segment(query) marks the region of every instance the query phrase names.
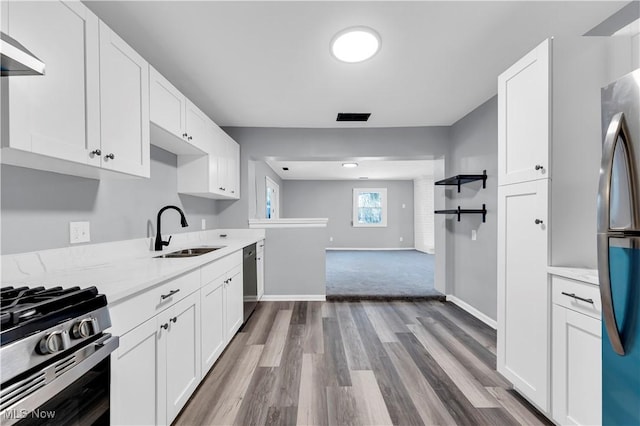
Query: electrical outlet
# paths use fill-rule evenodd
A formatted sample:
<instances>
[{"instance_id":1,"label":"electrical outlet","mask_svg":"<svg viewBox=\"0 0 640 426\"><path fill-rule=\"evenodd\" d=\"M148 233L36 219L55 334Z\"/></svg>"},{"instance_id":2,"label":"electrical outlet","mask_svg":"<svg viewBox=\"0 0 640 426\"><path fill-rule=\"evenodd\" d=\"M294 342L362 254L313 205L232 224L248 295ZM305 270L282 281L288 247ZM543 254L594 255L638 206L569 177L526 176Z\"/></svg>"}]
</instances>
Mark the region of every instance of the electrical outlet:
<instances>
[{"instance_id":1,"label":"electrical outlet","mask_svg":"<svg viewBox=\"0 0 640 426\"><path fill-rule=\"evenodd\" d=\"M403 203L402 205L402 209L405 209L406 208L406 204Z\"/></svg>"},{"instance_id":2,"label":"electrical outlet","mask_svg":"<svg viewBox=\"0 0 640 426\"><path fill-rule=\"evenodd\" d=\"M399 240L401 242L403 242L403 237L400 237Z\"/></svg>"},{"instance_id":3,"label":"electrical outlet","mask_svg":"<svg viewBox=\"0 0 640 426\"><path fill-rule=\"evenodd\" d=\"M201 229L204 230L206 229L206 219L203 218L201 221Z\"/></svg>"},{"instance_id":4,"label":"electrical outlet","mask_svg":"<svg viewBox=\"0 0 640 426\"><path fill-rule=\"evenodd\" d=\"M70 244L90 242L90 222L70 222L69 230L70 240Z\"/></svg>"},{"instance_id":5,"label":"electrical outlet","mask_svg":"<svg viewBox=\"0 0 640 426\"><path fill-rule=\"evenodd\" d=\"M332 240L334 240L332 236L330 238L329 236L329 241L332 242L334 241Z\"/></svg>"},{"instance_id":6,"label":"electrical outlet","mask_svg":"<svg viewBox=\"0 0 640 426\"><path fill-rule=\"evenodd\" d=\"M477 239L477 229L476 231L475 229L471 231L471 239L472 241L476 241Z\"/></svg>"}]
</instances>

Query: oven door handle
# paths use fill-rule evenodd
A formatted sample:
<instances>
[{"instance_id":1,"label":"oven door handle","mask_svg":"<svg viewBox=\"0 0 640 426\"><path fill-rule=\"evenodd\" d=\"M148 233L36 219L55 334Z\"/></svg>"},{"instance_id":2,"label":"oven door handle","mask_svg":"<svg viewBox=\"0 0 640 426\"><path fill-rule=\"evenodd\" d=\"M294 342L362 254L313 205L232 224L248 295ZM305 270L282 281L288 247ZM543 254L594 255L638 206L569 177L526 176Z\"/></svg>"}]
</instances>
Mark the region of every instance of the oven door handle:
<instances>
[{"instance_id":1,"label":"oven door handle","mask_svg":"<svg viewBox=\"0 0 640 426\"><path fill-rule=\"evenodd\" d=\"M82 347L58 361L50 364L38 372L10 386L0 390L0 417L3 421L3 425L10 425L22 420L12 414L34 411L97 365L119 347L119 337L106 333L103 336L87 345ZM80 361L74 364L71 359ZM62 372L56 374L56 370Z\"/></svg>"}]
</instances>

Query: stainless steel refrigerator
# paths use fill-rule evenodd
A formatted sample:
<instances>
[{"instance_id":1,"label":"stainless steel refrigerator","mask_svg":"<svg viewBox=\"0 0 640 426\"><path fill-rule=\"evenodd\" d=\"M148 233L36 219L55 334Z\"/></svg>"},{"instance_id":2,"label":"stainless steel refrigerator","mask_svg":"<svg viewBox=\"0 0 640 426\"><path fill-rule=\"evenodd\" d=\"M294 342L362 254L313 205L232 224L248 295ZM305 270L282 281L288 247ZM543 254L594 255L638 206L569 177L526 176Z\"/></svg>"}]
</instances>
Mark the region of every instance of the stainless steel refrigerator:
<instances>
[{"instance_id":1,"label":"stainless steel refrigerator","mask_svg":"<svg viewBox=\"0 0 640 426\"><path fill-rule=\"evenodd\" d=\"M640 425L640 203L640 177L637 172L640 167L640 68L602 89L602 114L604 138L597 207L598 233L598 264L603 317L602 362L602 425Z\"/></svg>"}]
</instances>

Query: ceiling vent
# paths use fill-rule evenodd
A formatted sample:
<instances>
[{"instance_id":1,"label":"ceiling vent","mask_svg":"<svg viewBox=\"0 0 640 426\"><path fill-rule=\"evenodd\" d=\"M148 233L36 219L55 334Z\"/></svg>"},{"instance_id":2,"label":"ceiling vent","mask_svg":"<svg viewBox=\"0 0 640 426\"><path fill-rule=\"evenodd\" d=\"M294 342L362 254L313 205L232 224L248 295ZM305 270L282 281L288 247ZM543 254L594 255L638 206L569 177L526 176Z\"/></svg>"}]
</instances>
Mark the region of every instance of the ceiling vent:
<instances>
[{"instance_id":1,"label":"ceiling vent","mask_svg":"<svg viewBox=\"0 0 640 426\"><path fill-rule=\"evenodd\" d=\"M368 121L369 117L370 117L371 113L338 113L336 122L337 121L365 122Z\"/></svg>"}]
</instances>

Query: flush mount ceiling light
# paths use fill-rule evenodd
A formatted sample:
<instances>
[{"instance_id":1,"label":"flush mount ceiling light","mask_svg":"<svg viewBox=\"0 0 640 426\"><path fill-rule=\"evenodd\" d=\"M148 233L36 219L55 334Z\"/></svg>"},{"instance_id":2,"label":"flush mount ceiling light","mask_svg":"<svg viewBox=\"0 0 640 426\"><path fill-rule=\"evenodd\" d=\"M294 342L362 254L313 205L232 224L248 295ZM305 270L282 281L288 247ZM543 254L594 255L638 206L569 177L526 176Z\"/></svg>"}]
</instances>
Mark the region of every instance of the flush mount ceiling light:
<instances>
[{"instance_id":1,"label":"flush mount ceiling light","mask_svg":"<svg viewBox=\"0 0 640 426\"><path fill-rule=\"evenodd\" d=\"M347 168L353 168L358 167L358 163L342 163L342 167Z\"/></svg>"},{"instance_id":2,"label":"flush mount ceiling light","mask_svg":"<svg viewBox=\"0 0 640 426\"><path fill-rule=\"evenodd\" d=\"M341 31L332 38L331 45L331 51L334 57L341 61L349 63L355 63L364 61L374 56L379 50L381 42L379 35L373 29L366 27L352 27Z\"/></svg>"}]
</instances>

